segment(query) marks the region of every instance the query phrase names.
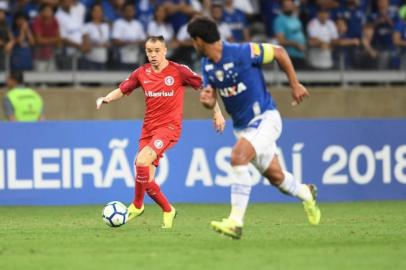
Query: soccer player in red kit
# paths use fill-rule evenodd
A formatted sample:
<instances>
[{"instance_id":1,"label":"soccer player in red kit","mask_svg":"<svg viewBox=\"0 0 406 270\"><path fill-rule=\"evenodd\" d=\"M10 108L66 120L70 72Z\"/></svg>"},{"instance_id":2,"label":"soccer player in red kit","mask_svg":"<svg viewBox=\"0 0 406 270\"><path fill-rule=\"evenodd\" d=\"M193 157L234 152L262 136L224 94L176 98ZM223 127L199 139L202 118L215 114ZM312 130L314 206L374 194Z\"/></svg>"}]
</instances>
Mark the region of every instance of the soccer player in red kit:
<instances>
[{"instance_id":1,"label":"soccer player in red kit","mask_svg":"<svg viewBox=\"0 0 406 270\"><path fill-rule=\"evenodd\" d=\"M145 64L133 71L129 77L119 85L117 89L110 92L107 96L98 98L96 102L98 110L103 103L109 103L131 93L135 89L141 87L145 95L146 108L143 126L139 142L139 151L136 158L135 198L128 208L130 220L142 214L144 210L143 200L145 192L163 209L163 223L162 228L168 229L172 228L174 219L176 215L176 209L171 205L154 180L155 171L164 152L177 143L181 133L183 106L184 86L188 85L196 89L202 89L202 78L186 66L166 60L166 45L162 36L152 36L146 39L146 53L149 63ZM223 132L225 122L220 109L216 105L213 116L215 127L218 131Z\"/></svg>"}]
</instances>

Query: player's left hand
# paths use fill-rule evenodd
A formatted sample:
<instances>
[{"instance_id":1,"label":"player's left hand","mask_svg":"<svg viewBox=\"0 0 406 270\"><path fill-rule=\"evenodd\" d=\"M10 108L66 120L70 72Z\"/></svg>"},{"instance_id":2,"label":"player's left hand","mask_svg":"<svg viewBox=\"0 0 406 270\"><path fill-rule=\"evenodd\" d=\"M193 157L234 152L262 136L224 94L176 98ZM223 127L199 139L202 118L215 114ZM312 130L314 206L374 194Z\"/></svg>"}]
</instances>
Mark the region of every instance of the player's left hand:
<instances>
[{"instance_id":1,"label":"player's left hand","mask_svg":"<svg viewBox=\"0 0 406 270\"><path fill-rule=\"evenodd\" d=\"M218 133L223 133L223 132L225 128L225 120L221 112L214 112L213 115L213 121L214 127Z\"/></svg>"},{"instance_id":2,"label":"player's left hand","mask_svg":"<svg viewBox=\"0 0 406 270\"><path fill-rule=\"evenodd\" d=\"M292 91L292 96L293 100L291 104L293 106L299 105L304 99L305 98L309 97L310 95L308 91L302 84L298 83L297 84L291 85Z\"/></svg>"}]
</instances>

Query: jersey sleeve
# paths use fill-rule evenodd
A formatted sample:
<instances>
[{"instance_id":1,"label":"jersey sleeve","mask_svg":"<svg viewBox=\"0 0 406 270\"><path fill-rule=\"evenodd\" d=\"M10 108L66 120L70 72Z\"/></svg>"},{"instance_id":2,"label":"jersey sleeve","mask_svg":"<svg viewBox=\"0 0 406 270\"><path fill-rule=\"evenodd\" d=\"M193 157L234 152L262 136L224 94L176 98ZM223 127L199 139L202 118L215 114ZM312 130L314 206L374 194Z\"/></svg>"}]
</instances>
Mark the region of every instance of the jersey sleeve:
<instances>
[{"instance_id":1,"label":"jersey sleeve","mask_svg":"<svg viewBox=\"0 0 406 270\"><path fill-rule=\"evenodd\" d=\"M189 68L188 66L184 65L179 65L178 68L179 71L182 79L182 84L184 85L188 85L194 88L194 89L198 89L202 88L203 82L201 76L200 76Z\"/></svg>"},{"instance_id":2,"label":"jersey sleeve","mask_svg":"<svg viewBox=\"0 0 406 270\"><path fill-rule=\"evenodd\" d=\"M242 62L243 60L243 64L249 65L253 65L258 66L265 62L263 61L266 60L270 60L268 59L264 59L264 46L263 44L253 43L246 43L242 45L240 52L241 53L240 58ZM273 56L273 51L272 52L271 51L272 55L271 54L272 59L270 59L272 62ZM272 51L274 49L272 47L271 49ZM269 49L271 48L266 48ZM266 61L269 62L271 61Z\"/></svg>"},{"instance_id":3,"label":"jersey sleeve","mask_svg":"<svg viewBox=\"0 0 406 270\"><path fill-rule=\"evenodd\" d=\"M140 79L139 81L139 76L142 67L141 67L139 68L138 68L130 74L130 76L124 81L120 83L119 88L123 94L128 95L135 89L141 86Z\"/></svg>"}]
</instances>

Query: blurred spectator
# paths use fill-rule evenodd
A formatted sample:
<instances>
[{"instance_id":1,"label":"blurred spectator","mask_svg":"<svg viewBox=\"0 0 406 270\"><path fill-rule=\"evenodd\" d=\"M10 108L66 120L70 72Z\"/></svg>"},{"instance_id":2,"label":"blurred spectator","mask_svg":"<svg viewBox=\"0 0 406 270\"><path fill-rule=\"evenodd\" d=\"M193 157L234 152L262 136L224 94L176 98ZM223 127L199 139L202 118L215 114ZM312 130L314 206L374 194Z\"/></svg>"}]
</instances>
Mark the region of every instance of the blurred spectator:
<instances>
[{"instance_id":1,"label":"blurred spectator","mask_svg":"<svg viewBox=\"0 0 406 270\"><path fill-rule=\"evenodd\" d=\"M90 10L93 5L97 3L100 3L100 0L80 0L80 1L86 8L86 10Z\"/></svg>"},{"instance_id":2,"label":"blurred spectator","mask_svg":"<svg viewBox=\"0 0 406 270\"><path fill-rule=\"evenodd\" d=\"M122 18L122 11L124 7L125 1L126 0L102 0L102 6L106 20L111 23L120 18Z\"/></svg>"},{"instance_id":3,"label":"blurred spectator","mask_svg":"<svg viewBox=\"0 0 406 270\"><path fill-rule=\"evenodd\" d=\"M153 21L152 19L148 24L147 30L147 34L150 36L163 36L168 47L171 47L171 43L174 37L174 30L171 24L167 22L166 21L167 17L167 13L165 7L163 6L157 6L155 9Z\"/></svg>"},{"instance_id":4,"label":"blurred spectator","mask_svg":"<svg viewBox=\"0 0 406 270\"><path fill-rule=\"evenodd\" d=\"M142 24L144 28L144 30L147 30L148 24L151 20L152 21L154 16L155 0L135 0L137 18Z\"/></svg>"},{"instance_id":5,"label":"blurred spectator","mask_svg":"<svg viewBox=\"0 0 406 270\"><path fill-rule=\"evenodd\" d=\"M179 30L174 41L174 52L171 57L171 61L172 60L179 63L184 64L192 68L194 65L194 61L193 57L195 52L193 47L193 43L192 39L187 31L187 24L184 24Z\"/></svg>"},{"instance_id":6,"label":"blurred spectator","mask_svg":"<svg viewBox=\"0 0 406 270\"><path fill-rule=\"evenodd\" d=\"M6 19L7 3L5 2L0 2L0 70L4 70L5 69L6 61L6 55L10 55L13 45L13 38L10 27L9 26Z\"/></svg>"},{"instance_id":7,"label":"blurred spectator","mask_svg":"<svg viewBox=\"0 0 406 270\"><path fill-rule=\"evenodd\" d=\"M338 0L314 0L316 4L318 7L323 9L330 10L337 8L339 8L340 4L340 1ZM306 0L309 1L310 3L310 0Z\"/></svg>"},{"instance_id":8,"label":"blurred spectator","mask_svg":"<svg viewBox=\"0 0 406 270\"><path fill-rule=\"evenodd\" d=\"M310 64L313 68L322 69L331 69L334 65L332 52L334 43L337 41L338 37L337 29L333 21L329 17L329 11L323 8L322 8L317 12L317 17L311 20L308 25L307 28L308 35L310 48L308 58Z\"/></svg>"},{"instance_id":9,"label":"blurred spectator","mask_svg":"<svg viewBox=\"0 0 406 270\"><path fill-rule=\"evenodd\" d=\"M311 20L316 17L317 17L317 12L318 8L317 4L318 0L300 0L299 3L297 7L298 11L298 16L303 26L306 26L309 22Z\"/></svg>"},{"instance_id":10,"label":"blurred spectator","mask_svg":"<svg viewBox=\"0 0 406 270\"><path fill-rule=\"evenodd\" d=\"M225 41L229 41L229 42L233 41L233 38L231 30L228 24L222 21L223 17L223 10L221 5L217 4L213 4L211 8L211 16L214 20L217 23L221 39Z\"/></svg>"},{"instance_id":11,"label":"blurred spectator","mask_svg":"<svg viewBox=\"0 0 406 270\"><path fill-rule=\"evenodd\" d=\"M356 38L352 38L348 36L348 31L347 24L345 19L341 18L336 20L336 26L338 34L338 39L336 43L337 48L336 53L335 59L337 59L337 62L343 61L340 67L349 68L353 67L355 56L352 55L353 52L358 52L358 49L361 44L361 39Z\"/></svg>"},{"instance_id":12,"label":"blurred spectator","mask_svg":"<svg viewBox=\"0 0 406 270\"><path fill-rule=\"evenodd\" d=\"M26 17L28 21L29 21L38 15L38 1L22 0L17 0L13 1L10 1L10 9L12 14L21 13L23 13Z\"/></svg>"},{"instance_id":13,"label":"blurred spectator","mask_svg":"<svg viewBox=\"0 0 406 270\"><path fill-rule=\"evenodd\" d=\"M364 49L365 50L361 52L360 56L359 65L358 67L362 69L376 69L378 66L378 51L373 47L372 42L374 34L374 27L372 24L366 23L363 30L362 43Z\"/></svg>"},{"instance_id":14,"label":"blurred spectator","mask_svg":"<svg viewBox=\"0 0 406 270\"><path fill-rule=\"evenodd\" d=\"M374 2L370 0L356 0L358 7L365 13L369 12L371 9L371 2ZM340 0L340 7L345 7L347 0Z\"/></svg>"},{"instance_id":15,"label":"blurred spectator","mask_svg":"<svg viewBox=\"0 0 406 270\"><path fill-rule=\"evenodd\" d=\"M320 8L328 10L333 10L337 8L339 8L340 4L338 0L300 0L299 3L299 17L302 22L303 25L307 25L309 21L316 17L317 17L317 12Z\"/></svg>"},{"instance_id":16,"label":"blurred spectator","mask_svg":"<svg viewBox=\"0 0 406 270\"><path fill-rule=\"evenodd\" d=\"M189 21L190 17L198 13L199 12L193 8L192 4L192 0L156 0L156 6L163 5L168 13L168 22L171 23L174 29L175 33L177 33L181 26L185 24Z\"/></svg>"},{"instance_id":17,"label":"blurred spectator","mask_svg":"<svg viewBox=\"0 0 406 270\"><path fill-rule=\"evenodd\" d=\"M116 20L113 25L112 36L113 40L113 44L119 48L119 52L118 61L119 63L118 68L121 69L132 70L138 67L141 61L140 50L146 38L146 36L141 23L138 20L134 19L135 15L135 6L131 3L126 3L124 6L123 18Z\"/></svg>"},{"instance_id":18,"label":"blurred spectator","mask_svg":"<svg viewBox=\"0 0 406 270\"><path fill-rule=\"evenodd\" d=\"M82 2L81 4L80 0L73 0L73 4L71 10L71 12L76 18L82 26L84 25L86 17L86 12L87 12L86 7Z\"/></svg>"},{"instance_id":19,"label":"blurred spectator","mask_svg":"<svg viewBox=\"0 0 406 270\"><path fill-rule=\"evenodd\" d=\"M292 0L282 0L282 14L277 17L274 24L274 31L276 35L277 40L279 44L285 47L296 69L305 69L307 66L305 59L306 39L303 31L301 22L298 18L294 13L295 8L294 4Z\"/></svg>"},{"instance_id":20,"label":"blurred spectator","mask_svg":"<svg viewBox=\"0 0 406 270\"><path fill-rule=\"evenodd\" d=\"M57 21L54 16L54 12L52 8L49 4L42 4L39 8L39 15L33 20L32 28L36 43L34 53L34 64L35 70L43 72L48 71L52 71L56 70L56 63L55 58L56 52L56 48L61 46L61 40L59 32L59 26Z\"/></svg>"},{"instance_id":21,"label":"blurred spectator","mask_svg":"<svg viewBox=\"0 0 406 270\"><path fill-rule=\"evenodd\" d=\"M62 54L58 62L58 66L62 69L71 69L76 62L79 56L82 42L82 30L84 18L81 16L84 16L83 11L84 5L75 3L75 0L61 0L61 5L55 15L59 25L60 33L64 47Z\"/></svg>"},{"instance_id":22,"label":"blurred spectator","mask_svg":"<svg viewBox=\"0 0 406 270\"><path fill-rule=\"evenodd\" d=\"M29 122L43 120L43 101L41 97L38 93L33 90L29 88L24 86L23 74L20 72L12 72L7 79L7 85L8 91L3 99L3 103L4 113L8 121L22 121L24 122L31 121Z\"/></svg>"},{"instance_id":23,"label":"blurred spectator","mask_svg":"<svg viewBox=\"0 0 406 270\"><path fill-rule=\"evenodd\" d=\"M109 37L110 39L110 28L108 24L104 20L104 15L103 10L101 4L96 4L91 7L90 14L91 20L84 25L83 32L83 40L82 49L84 53L83 58L81 65L81 68L92 70L105 70L108 59L108 49L110 46Z\"/></svg>"},{"instance_id":24,"label":"blurred spectator","mask_svg":"<svg viewBox=\"0 0 406 270\"><path fill-rule=\"evenodd\" d=\"M393 41L394 45L398 48L398 53L400 54L401 60L401 68L406 71L406 4L400 8L399 13L400 20L396 23L394 30L393 37Z\"/></svg>"},{"instance_id":25,"label":"blurred spectator","mask_svg":"<svg viewBox=\"0 0 406 270\"><path fill-rule=\"evenodd\" d=\"M249 41L250 39L249 31L247 26L246 15L240 10L235 8L233 4L233 0L224 0L223 20L229 27L231 29L234 41L238 42Z\"/></svg>"},{"instance_id":26,"label":"blurred spectator","mask_svg":"<svg viewBox=\"0 0 406 270\"><path fill-rule=\"evenodd\" d=\"M262 21L265 23L266 33L268 37L272 37L275 35L274 30L274 21L276 17L280 14L280 0L260 0L260 8Z\"/></svg>"},{"instance_id":27,"label":"blurred spectator","mask_svg":"<svg viewBox=\"0 0 406 270\"><path fill-rule=\"evenodd\" d=\"M397 13L399 10L399 8L402 4L403 0L388 0L388 8L390 11L391 12ZM379 1L375 1L377 0L373 1L369 1L371 2L371 7L370 11L373 13L377 13L379 10Z\"/></svg>"},{"instance_id":28,"label":"blurred spectator","mask_svg":"<svg viewBox=\"0 0 406 270\"><path fill-rule=\"evenodd\" d=\"M364 24L366 20L366 15L364 11L359 7L359 0L345 0L345 5L339 8L335 13L335 18L342 18L346 20L348 28L348 38L356 38L361 39Z\"/></svg>"},{"instance_id":29,"label":"blurred spectator","mask_svg":"<svg viewBox=\"0 0 406 270\"><path fill-rule=\"evenodd\" d=\"M254 12L254 7L252 2L254 1L250 0L233 0L233 4L234 8L239 10L243 12L246 15L252 15Z\"/></svg>"},{"instance_id":30,"label":"blurred spectator","mask_svg":"<svg viewBox=\"0 0 406 270\"><path fill-rule=\"evenodd\" d=\"M389 9L389 0L376 0L378 9L377 12L371 14L369 19L369 23L373 25L374 29L373 38L371 42L373 47L377 50L378 54L378 69L387 69L391 67L393 58L395 52L392 39L393 29L397 20L398 20L397 13L396 11Z\"/></svg>"},{"instance_id":31,"label":"blurred spectator","mask_svg":"<svg viewBox=\"0 0 406 270\"><path fill-rule=\"evenodd\" d=\"M30 47L34 45L34 38L29 26L28 19L26 15L21 12L19 12L14 15L13 20L12 32L13 34L14 44L11 55L10 68L14 71L31 70L33 66L32 59L32 47Z\"/></svg>"}]
</instances>

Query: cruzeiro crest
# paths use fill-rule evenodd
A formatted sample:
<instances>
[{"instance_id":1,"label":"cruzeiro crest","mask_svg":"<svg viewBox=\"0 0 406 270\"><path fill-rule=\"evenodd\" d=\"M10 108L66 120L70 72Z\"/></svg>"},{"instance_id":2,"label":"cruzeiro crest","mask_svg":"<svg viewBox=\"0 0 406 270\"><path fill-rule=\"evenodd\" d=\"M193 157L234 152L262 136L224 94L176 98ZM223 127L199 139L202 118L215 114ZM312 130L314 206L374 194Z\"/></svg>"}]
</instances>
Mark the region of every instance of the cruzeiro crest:
<instances>
[{"instance_id":1,"label":"cruzeiro crest","mask_svg":"<svg viewBox=\"0 0 406 270\"><path fill-rule=\"evenodd\" d=\"M221 70L217 70L215 73L216 78L221 82L223 82L224 78L224 72Z\"/></svg>"}]
</instances>

